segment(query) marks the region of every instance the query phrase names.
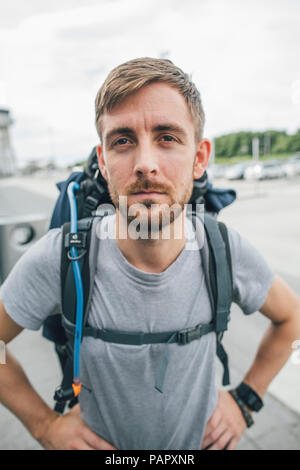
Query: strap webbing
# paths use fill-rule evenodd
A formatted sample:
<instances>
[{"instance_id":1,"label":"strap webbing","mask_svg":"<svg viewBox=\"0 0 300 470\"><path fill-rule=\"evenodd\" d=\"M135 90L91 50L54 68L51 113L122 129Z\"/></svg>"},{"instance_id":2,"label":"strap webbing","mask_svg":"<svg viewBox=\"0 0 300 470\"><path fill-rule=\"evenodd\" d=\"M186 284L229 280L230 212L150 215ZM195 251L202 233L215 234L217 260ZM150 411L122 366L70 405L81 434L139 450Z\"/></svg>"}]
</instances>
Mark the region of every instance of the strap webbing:
<instances>
[{"instance_id":1,"label":"strap webbing","mask_svg":"<svg viewBox=\"0 0 300 470\"><path fill-rule=\"evenodd\" d=\"M156 376L155 388L163 394L163 385L168 365L170 352L169 351L168 345L172 343L177 343L180 345L188 344L192 341L199 339L203 336L215 330L215 326L214 322L206 324L200 324L193 328L188 328L176 331L152 333L134 332L130 332L115 330L99 329L88 326L84 327L82 334L84 336L91 337L108 342L129 345L140 345L149 344L166 343L161 357ZM74 336L75 330L75 326L71 324L64 319L63 321L66 332L71 338Z\"/></svg>"},{"instance_id":2,"label":"strap webbing","mask_svg":"<svg viewBox=\"0 0 300 470\"><path fill-rule=\"evenodd\" d=\"M217 336L217 355L222 363L223 365L223 375L222 384L225 386L230 384L229 367L228 360L228 356L224 349L224 348Z\"/></svg>"},{"instance_id":3,"label":"strap webbing","mask_svg":"<svg viewBox=\"0 0 300 470\"><path fill-rule=\"evenodd\" d=\"M63 316L75 323L76 301L76 292L74 276L72 264L68 256L69 247L65 245L66 236L70 231L70 222L63 225L62 236L61 268L61 284L62 288L61 293L61 301ZM80 250L79 254L85 254L79 261L80 269L82 273L84 293L84 312L86 312L87 302L89 293L90 281L90 276L89 257L87 256L90 244L90 234L94 219L92 218L78 220L78 233L82 233L86 234L87 250Z\"/></svg>"},{"instance_id":4,"label":"strap webbing","mask_svg":"<svg viewBox=\"0 0 300 470\"><path fill-rule=\"evenodd\" d=\"M203 225L202 217L197 220L195 214L193 220L194 227L198 228L196 232L201 255L202 264L205 275L205 279L209 297L216 324L217 355L223 366L223 385L228 385L230 382L229 376L228 357L221 343L224 331L227 329L227 325L230 318L230 308L232 301L232 275L231 256L227 228L223 223L219 222L212 216L205 214L204 220L205 222L205 231L208 236L203 236L201 229L201 223ZM221 295L217 294L221 291Z\"/></svg>"},{"instance_id":5,"label":"strap webbing","mask_svg":"<svg viewBox=\"0 0 300 470\"><path fill-rule=\"evenodd\" d=\"M72 356L68 356L64 365L63 373L63 377L60 388L61 391L72 390L73 374L73 369ZM62 414L64 411L66 404L67 399L60 401L56 401L56 403L54 409L56 412ZM56 398L56 393L54 396L55 400Z\"/></svg>"},{"instance_id":6,"label":"strap webbing","mask_svg":"<svg viewBox=\"0 0 300 470\"><path fill-rule=\"evenodd\" d=\"M87 250L79 262L82 271L84 287L84 315L83 324L85 323L89 308L94 280L96 260L95 254L97 250L96 244L98 239L96 235L97 221L101 218L96 217L78 220L78 231L85 234L87 242ZM63 313L61 319L64 328L67 321L76 322L75 314L76 310L76 291L74 281L74 277L71 263L67 255L66 236L70 230L70 223L63 225L62 236L61 267L62 297L62 307ZM69 336L67 346L68 352L68 356L62 365L63 373L63 377L60 388L55 392L56 400L55 410L60 413L64 411L66 402L70 400L69 407L76 403L72 393L73 371L73 352L74 338Z\"/></svg>"},{"instance_id":7,"label":"strap webbing","mask_svg":"<svg viewBox=\"0 0 300 470\"><path fill-rule=\"evenodd\" d=\"M187 344L194 340L199 339L203 336L215 330L215 326L213 322L206 324L200 324L193 328L189 328L175 331L159 332L153 333L133 332L105 329L99 329L88 326L83 327L82 336L92 337L96 339L100 339L107 342L129 345L142 345L146 344L169 343ZM74 338L75 325L73 325L65 319L63 319L63 325L68 335Z\"/></svg>"},{"instance_id":8,"label":"strap webbing","mask_svg":"<svg viewBox=\"0 0 300 470\"><path fill-rule=\"evenodd\" d=\"M222 236L219 230L216 230L217 221L208 216L205 216L205 226L207 235L209 239L210 245L214 259L216 278L217 295L216 308L216 333L227 330L227 325L230 312L230 308L232 301L232 285L231 278L229 274L228 263L225 246Z\"/></svg>"}]
</instances>

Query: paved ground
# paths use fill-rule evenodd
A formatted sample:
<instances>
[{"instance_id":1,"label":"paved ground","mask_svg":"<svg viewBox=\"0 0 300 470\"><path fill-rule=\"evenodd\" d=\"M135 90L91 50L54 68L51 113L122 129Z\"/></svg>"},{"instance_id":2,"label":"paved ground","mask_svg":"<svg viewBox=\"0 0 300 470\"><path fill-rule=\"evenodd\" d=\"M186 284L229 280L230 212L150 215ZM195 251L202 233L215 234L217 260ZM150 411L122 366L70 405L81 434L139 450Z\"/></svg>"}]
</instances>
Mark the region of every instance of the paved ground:
<instances>
[{"instance_id":1,"label":"paved ground","mask_svg":"<svg viewBox=\"0 0 300 470\"><path fill-rule=\"evenodd\" d=\"M220 218L243 234L261 250L273 269L283 277L296 291L300 296L300 251L299 247L300 235L300 180L273 182L254 183L238 182L232 184L225 181L215 181L215 187L237 187L239 199L230 207L224 210ZM247 430L239 444L239 450L300 450L300 367L288 362L272 383L264 399L266 407L255 417L256 425ZM37 333L26 331L11 343L10 349L21 361L32 383L44 399L52 406L53 391L60 381L59 369L52 345ZM237 384L243 377L254 358L256 349L268 324L268 320L258 313L245 317L238 307L234 306L231 317L230 328L224 337L225 347L229 354L232 385ZM39 449L38 445L31 437L18 420L7 410L0 406L0 449ZM43 182L36 178L33 190L47 192L48 197L53 189L53 184L49 178ZM217 381L220 385L221 365L218 369ZM24 185L32 186L32 180L27 179Z\"/></svg>"}]
</instances>

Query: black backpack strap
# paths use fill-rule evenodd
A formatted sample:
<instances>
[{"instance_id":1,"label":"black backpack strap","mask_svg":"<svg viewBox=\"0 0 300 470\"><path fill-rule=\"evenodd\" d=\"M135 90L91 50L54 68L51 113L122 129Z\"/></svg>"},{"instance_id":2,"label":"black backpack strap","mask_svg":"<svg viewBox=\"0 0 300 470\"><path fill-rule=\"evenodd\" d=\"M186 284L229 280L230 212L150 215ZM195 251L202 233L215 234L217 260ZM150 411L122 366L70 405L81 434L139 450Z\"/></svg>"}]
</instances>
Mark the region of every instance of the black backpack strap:
<instances>
[{"instance_id":1,"label":"black backpack strap","mask_svg":"<svg viewBox=\"0 0 300 470\"><path fill-rule=\"evenodd\" d=\"M69 254L70 243L72 239L70 232L70 224L68 221L62 228L61 265L61 286L62 326L67 321L74 325L76 324L76 290L72 264ZM61 347L56 346L56 350L59 356L63 373L63 377L61 385L55 392L54 399L56 401L55 410L60 413L63 413L67 401L71 400L69 407L73 406L78 401L74 397L72 386L73 378L73 339L65 331L67 339L67 343ZM90 257L91 235L93 223L95 218L91 217L78 221L77 246L79 261L82 277L84 296L84 318L83 323L87 321L88 304L90 297Z\"/></svg>"},{"instance_id":2,"label":"black backpack strap","mask_svg":"<svg viewBox=\"0 0 300 470\"><path fill-rule=\"evenodd\" d=\"M150 344L169 343L167 344L176 343L183 345L188 344L193 341L198 339L211 332L216 330L213 322L206 324L200 324L190 328L185 328L181 330L168 331L152 333L146 333L139 331L122 331L118 330L102 329L86 326L83 329L83 336L90 337L111 343L131 345L139 345ZM75 336L75 327L65 322L64 325L67 334L73 337Z\"/></svg>"},{"instance_id":3,"label":"black backpack strap","mask_svg":"<svg viewBox=\"0 0 300 470\"><path fill-rule=\"evenodd\" d=\"M70 224L69 222L63 225L62 236L61 267L61 298L62 312L63 316L73 323L76 323L76 291L72 263L69 254L71 234L70 233ZM80 244L77 245L80 267L82 275L84 294L84 310L85 312L89 295L90 281L89 256L90 241L91 235L91 230L94 218L90 217L78 221L78 238L80 238Z\"/></svg>"},{"instance_id":4,"label":"black backpack strap","mask_svg":"<svg viewBox=\"0 0 300 470\"><path fill-rule=\"evenodd\" d=\"M63 371L63 378L60 387L56 390L54 395L55 405L54 410L58 413L63 414L65 407L67 401L74 400L74 395L72 386L73 378L73 360L72 362L73 355L71 351L67 356L64 364Z\"/></svg>"},{"instance_id":5,"label":"black backpack strap","mask_svg":"<svg viewBox=\"0 0 300 470\"><path fill-rule=\"evenodd\" d=\"M185 328L181 330L150 333L114 330L106 329L100 329L88 326L83 327L83 336L87 336L107 342L120 344L137 345L165 343L166 346L163 351L161 357L156 375L155 388L163 394L163 385L168 365L170 352L168 346L169 344L176 343L180 345L186 345L193 341L198 340L208 333L215 331L215 325L213 321L207 324L200 324L190 328ZM75 327L65 322L64 325L66 333L74 338L75 332Z\"/></svg>"},{"instance_id":6,"label":"black backpack strap","mask_svg":"<svg viewBox=\"0 0 300 470\"><path fill-rule=\"evenodd\" d=\"M218 221L218 225L225 245L226 254L230 276L231 296L232 299L233 291L233 287L232 268L232 263L230 246L227 228L225 224L222 222Z\"/></svg>"},{"instance_id":7,"label":"black backpack strap","mask_svg":"<svg viewBox=\"0 0 300 470\"><path fill-rule=\"evenodd\" d=\"M222 384L227 386L230 382L229 374L228 357L221 343L224 333L227 329L230 318L230 309L232 301L233 288L232 285L232 272L230 248L227 230L225 224L219 222L212 216L205 213L204 218L205 236L201 241L202 244L201 255L209 296L214 314L215 327L217 342L217 355L222 363L224 371Z\"/></svg>"},{"instance_id":8,"label":"black backpack strap","mask_svg":"<svg viewBox=\"0 0 300 470\"><path fill-rule=\"evenodd\" d=\"M215 307L216 315L215 319L216 325L216 332L218 333L226 331L229 319L232 300L232 280L231 261L227 257L230 252L229 241L226 235L224 240L223 235L227 232L226 227L211 216L205 215L205 228L208 240L210 250L209 263L210 279L215 301Z\"/></svg>"},{"instance_id":9,"label":"black backpack strap","mask_svg":"<svg viewBox=\"0 0 300 470\"><path fill-rule=\"evenodd\" d=\"M225 224L221 222L218 222L220 231L224 241L225 245L227 264L230 277L230 292L228 302L232 301L233 293L232 263L230 247L227 228ZM224 333L221 333L220 337L217 336L217 354L224 367L223 384L225 386L230 384L229 369L228 360L228 356L221 342ZM230 305L228 311L228 316L226 322L226 328L227 330L227 325L230 320Z\"/></svg>"}]
</instances>

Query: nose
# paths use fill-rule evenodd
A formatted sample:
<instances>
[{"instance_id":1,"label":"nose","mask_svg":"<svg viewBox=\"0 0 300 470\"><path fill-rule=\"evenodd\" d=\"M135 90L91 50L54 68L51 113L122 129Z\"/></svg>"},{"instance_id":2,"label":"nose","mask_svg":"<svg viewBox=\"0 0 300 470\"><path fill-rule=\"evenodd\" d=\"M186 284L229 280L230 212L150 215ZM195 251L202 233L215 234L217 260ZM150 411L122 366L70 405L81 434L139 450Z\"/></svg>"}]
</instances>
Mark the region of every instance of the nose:
<instances>
[{"instance_id":1,"label":"nose","mask_svg":"<svg viewBox=\"0 0 300 470\"><path fill-rule=\"evenodd\" d=\"M153 177L159 174L159 169L157 161L155 157L155 151L148 146L141 146L137 149L136 153L134 167L134 174L139 178L145 177L145 178L149 177Z\"/></svg>"}]
</instances>

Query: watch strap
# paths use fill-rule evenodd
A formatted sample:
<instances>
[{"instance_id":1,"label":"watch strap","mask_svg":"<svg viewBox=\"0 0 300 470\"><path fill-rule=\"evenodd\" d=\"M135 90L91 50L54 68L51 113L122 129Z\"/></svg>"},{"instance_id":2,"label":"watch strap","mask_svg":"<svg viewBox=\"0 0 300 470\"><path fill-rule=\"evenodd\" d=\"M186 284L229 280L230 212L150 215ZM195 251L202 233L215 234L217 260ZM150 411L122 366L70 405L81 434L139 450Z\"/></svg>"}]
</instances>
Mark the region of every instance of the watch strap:
<instances>
[{"instance_id":1,"label":"watch strap","mask_svg":"<svg viewBox=\"0 0 300 470\"><path fill-rule=\"evenodd\" d=\"M229 392L233 398L236 402L239 407L246 422L248 428L252 426L254 423L254 421L251 415L246 408L245 404L244 403L238 396L236 392L236 390L229 390Z\"/></svg>"}]
</instances>

